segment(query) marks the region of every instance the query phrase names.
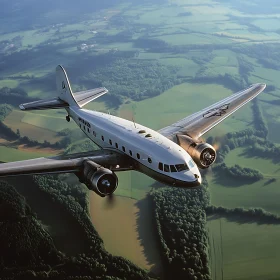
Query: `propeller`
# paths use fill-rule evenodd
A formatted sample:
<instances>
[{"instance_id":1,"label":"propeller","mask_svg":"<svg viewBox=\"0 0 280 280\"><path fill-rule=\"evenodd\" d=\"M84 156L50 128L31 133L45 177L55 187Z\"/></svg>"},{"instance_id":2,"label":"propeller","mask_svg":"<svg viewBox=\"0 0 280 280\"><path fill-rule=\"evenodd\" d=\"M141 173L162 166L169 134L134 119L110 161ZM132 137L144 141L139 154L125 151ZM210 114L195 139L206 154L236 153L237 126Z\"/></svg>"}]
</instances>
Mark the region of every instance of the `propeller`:
<instances>
[{"instance_id":1,"label":"propeller","mask_svg":"<svg viewBox=\"0 0 280 280\"><path fill-rule=\"evenodd\" d=\"M109 208L113 208L116 204L116 198L114 194L109 194L111 195L106 196L106 207Z\"/></svg>"},{"instance_id":2,"label":"propeller","mask_svg":"<svg viewBox=\"0 0 280 280\"><path fill-rule=\"evenodd\" d=\"M208 144L211 144L216 151L217 153L218 151L222 145L223 139L221 136L216 136L214 137L213 138L213 142ZM212 177L213 176L213 172L212 165L210 165L209 168L205 169L205 174L206 174ZM206 155L205 153L206 160L212 160L213 155L207 153ZM207 143L207 140L203 137L200 138L202 142Z\"/></svg>"}]
</instances>

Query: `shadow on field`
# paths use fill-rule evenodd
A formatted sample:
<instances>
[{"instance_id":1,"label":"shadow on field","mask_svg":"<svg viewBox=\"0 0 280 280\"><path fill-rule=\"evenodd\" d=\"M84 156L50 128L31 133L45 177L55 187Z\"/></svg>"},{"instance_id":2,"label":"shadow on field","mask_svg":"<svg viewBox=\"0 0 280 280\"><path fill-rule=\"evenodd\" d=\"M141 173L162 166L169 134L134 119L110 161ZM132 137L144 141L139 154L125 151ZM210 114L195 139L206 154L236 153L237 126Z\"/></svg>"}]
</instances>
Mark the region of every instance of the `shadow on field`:
<instances>
[{"instance_id":1,"label":"shadow on field","mask_svg":"<svg viewBox=\"0 0 280 280\"><path fill-rule=\"evenodd\" d=\"M13 185L18 192L26 198L27 203L31 208L33 212L37 214L37 219L41 222L43 226L50 234L53 239L56 248L64 253L71 255L75 255L86 251L86 247L84 241L84 233L81 227L80 228L75 220L67 211L64 207L53 201L49 195L38 189L38 186L35 184L30 176L19 176L5 179L4 180Z\"/></svg>"},{"instance_id":2,"label":"shadow on field","mask_svg":"<svg viewBox=\"0 0 280 280\"><path fill-rule=\"evenodd\" d=\"M159 242L155 225L152 205L152 201L146 196L144 199L137 201L135 205L137 206L139 210L136 221L137 225L137 230L139 235L139 239L143 248L143 252L149 264L153 264L153 265L150 271L158 276L162 279L163 275L163 268L161 260Z\"/></svg>"}]
</instances>

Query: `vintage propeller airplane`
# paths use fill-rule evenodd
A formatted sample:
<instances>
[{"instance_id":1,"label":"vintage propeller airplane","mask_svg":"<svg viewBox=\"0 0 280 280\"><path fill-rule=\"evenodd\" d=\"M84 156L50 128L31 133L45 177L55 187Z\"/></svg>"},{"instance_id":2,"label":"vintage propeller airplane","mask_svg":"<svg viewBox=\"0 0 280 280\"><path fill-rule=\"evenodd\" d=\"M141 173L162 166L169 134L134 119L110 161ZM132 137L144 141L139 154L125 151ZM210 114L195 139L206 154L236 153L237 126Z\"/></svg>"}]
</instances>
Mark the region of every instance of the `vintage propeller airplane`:
<instances>
[{"instance_id":1,"label":"vintage propeller airplane","mask_svg":"<svg viewBox=\"0 0 280 280\"><path fill-rule=\"evenodd\" d=\"M65 108L68 114L65 119L69 122L71 117L85 134L89 138L101 148L100 150L84 153L6 163L0 164L0 177L30 174L65 173L75 173L81 181L91 190L103 197L110 196L116 189L119 182L115 172L129 170L135 170L143 173L167 185L175 187L193 188L201 184L201 176L198 168L204 169L210 167L216 159L216 150L210 144L202 142L199 138L222 121L255 97L265 89L265 84L255 84L177 122L158 131L143 126L122 118L99 112L82 109L85 104L109 92L105 87L73 93L65 69L59 65L56 69L56 83L59 96L53 99L41 100L20 105L20 110L35 110Z\"/></svg>"}]
</instances>

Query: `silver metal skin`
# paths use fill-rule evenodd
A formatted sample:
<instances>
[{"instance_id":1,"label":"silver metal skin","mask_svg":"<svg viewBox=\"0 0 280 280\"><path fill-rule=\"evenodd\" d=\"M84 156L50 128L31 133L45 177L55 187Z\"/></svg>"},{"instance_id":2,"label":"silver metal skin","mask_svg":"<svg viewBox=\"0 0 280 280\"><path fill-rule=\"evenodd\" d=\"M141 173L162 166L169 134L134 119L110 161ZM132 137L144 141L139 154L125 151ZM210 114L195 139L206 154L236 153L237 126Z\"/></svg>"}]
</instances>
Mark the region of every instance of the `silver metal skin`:
<instances>
[{"instance_id":1,"label":"silver metal skin","mask_svg":"<svg viewBox=\"0 0 280 280\"><path fill-rule=\"evenodd\" d=\"M216 153L215 149L211 145L207 143L197 142L189 136L177 134L176 137L178 145L180 145L183 149L189 153L192 158L199 167L199 168L204 169L209 167L215 162L216 158Z\"/></svg>"},{"instance_id":2,"label":"silver metal skin","mask_svg":"<svg viewBox=\"0 0 280 280\"><path fill-rule=\"evenodd\" d=\"M216 151L210 144L200 142L198 138L222 121L255 97L266 88L266 84L255 84L244 90L230 96L194 114L158 131L158 132L139 124L108 114L82 109L84 105L107 92L106 88L101 88L77 93L73 93L66 73L63 67L59 65L56 70L56 76L57 90L59 95L57 99L41 101L36 104L21 104L20 109L40 109L64 107L71 119L75 121L88 138L99 146L101 150L88 153L37 159L3 164L0 165L0 177L33 174L72 172L79 176L83 174L82 178L86 184L100 195L107 195L117 186L117 177L114 172L125 170L135 170L143 173L167 185L188 188L196 187L201 184L201 177L198 167L206 168L215 162ZM187 167L178 173L170 168L175 165L183 165Z\"/></svg>"},{"instance_id":3,"label":"silver metal skin","mask_svg":"<svg viewBox=\"0 0 280 280\"><path fill-rule=\"evenodd\" d=\"M266 88L266 84L258 83L259 84L254 84L247 88L234 94L204 109L185 118L180 120L173 124L160 130L159 133L169 138L171 138L179 134L183 135L187 135L196 140L214 127L222 121L254 98L259 94Z\"/></svg>"}]
</instances>

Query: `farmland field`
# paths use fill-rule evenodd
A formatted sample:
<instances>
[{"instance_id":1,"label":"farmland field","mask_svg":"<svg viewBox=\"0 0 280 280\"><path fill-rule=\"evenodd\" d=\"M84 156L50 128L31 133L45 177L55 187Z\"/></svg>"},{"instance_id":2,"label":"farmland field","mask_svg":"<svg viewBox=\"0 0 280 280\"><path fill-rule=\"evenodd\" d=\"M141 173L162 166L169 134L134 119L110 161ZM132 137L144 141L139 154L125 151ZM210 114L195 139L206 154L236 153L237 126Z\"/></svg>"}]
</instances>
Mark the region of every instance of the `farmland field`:
<instances>
[{"instance_id":1,"label":"farmland field","mask_svg":"<svg viewBox=\"0 0 280 280\"><path fill-rule=\"evenodd\" d=\"M237 222L230 222L225 219L215 219L208 222L211 257L211 265L212 277L217 280L224 279L278 279L280 271L275 253L279 250L279 241L280 225L258 225L254 223L246 224L240 224Z\"/></svg>"},{"instance_id":2,"label":"farmland field","mask_svg":"<svg viewBox=\"0 0 280 280\"><path fill-rule=\"evenodd\" d=\"M138 264L141 268L151 270L155 273L160 273L161 267L161 262L158 250L157 249L157 242L153 227L151 216L149 213L152 210L146 200L136 200L120 196L117 196L114 201L114 206L110 206L106 200L92 193L90 196L90 211L93 224L103 240L107 251L115 255L120 255L127 258L133 262ZM141 213L139 208L141 203Z\"/></svg>"},{"instance_id":3,"label":"farmland field","mask_svg":"<svg viewBox=\"0 0 280 280\"><path fill-rule=\"evenodd\" d=\"M24 121L24 117L25 113L18 111L15 110L9 114L6 118L4 122L4 123L14 131L16 132L18 128L22 136L26 136L32 139L34 139L40 142L44 142L44 140L46 140L52 143L56 142L56 141L60 140L60 137L53 131L47 128L47 127L43 125L41 126L37 123L41 121L37 118L31 118L33 117L30 118L34 120L32 124ZM51 121L51 119L47 118L46 121Z\"/></svg>"},{"instance_id":4,"label":"farmland field","mask_svg":"<svg viewBox=\"0 0 280 280\"><path fill-rule=\"evenodd\" d=\"M45 152L44 149L33 149L33 151L31 150L22 150L8 147L4 146L0 146L0 149L1 161L6 162L22 160L25 160L40 157L45 157L54 155L51 153L47 150Z\"/></svg>"}]
</instances>

